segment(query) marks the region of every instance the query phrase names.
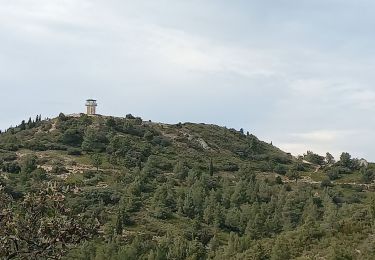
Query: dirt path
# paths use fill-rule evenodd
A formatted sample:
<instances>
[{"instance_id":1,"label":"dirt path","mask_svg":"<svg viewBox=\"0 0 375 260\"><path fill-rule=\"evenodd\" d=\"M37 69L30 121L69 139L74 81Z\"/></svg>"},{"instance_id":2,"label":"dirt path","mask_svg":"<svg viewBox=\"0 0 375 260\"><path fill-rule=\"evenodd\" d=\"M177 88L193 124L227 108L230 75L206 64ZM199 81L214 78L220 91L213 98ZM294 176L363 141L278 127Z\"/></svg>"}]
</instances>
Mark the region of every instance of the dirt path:
<instances>
[{"instance_id":1,"label":"dirt path","mask_svg":"<svg viewBox=\"0 0 375 260\"><path fill-rule=\"evenodd\" d=\"M297 180L297 182L295 180L291 180L284 176L279 175L277 175L281 177L284 183L303 183L315 184L319 184L319 185L323 182L321 181L316 181L312 180L312 178L308 176L304 176L303 178ZM351 182L338 182L332 181L330 182L334 185L344 185L359 186L367 188L365 189L370 189L371 187L375 187L375 183L368 184Z\"/></svg>"}]
</instances>

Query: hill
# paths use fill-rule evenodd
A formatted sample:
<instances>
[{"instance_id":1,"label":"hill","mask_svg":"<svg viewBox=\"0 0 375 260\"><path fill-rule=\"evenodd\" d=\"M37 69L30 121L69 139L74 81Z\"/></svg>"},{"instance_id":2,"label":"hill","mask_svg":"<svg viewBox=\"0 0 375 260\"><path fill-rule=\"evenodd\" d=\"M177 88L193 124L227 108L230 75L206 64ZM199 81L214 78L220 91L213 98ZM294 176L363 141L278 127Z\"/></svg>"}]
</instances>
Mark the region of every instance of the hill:
<instances>
[{"instance_id":1,"label":"hill","mask_svg":"<svg viewBox=\"0 0 375 260\"><path fill-rule=\"evenodd\" d=\"M309 152L297 159L248 133L214 125L188 123L171 125L144 121L140 118L129 115L124 118L60 114L58 118L43 121L40 116L9 129L0 135L0 208L0 256L5 258L32 259L58 258L75 259L323 259L374 259L374 239L375 201L373 195L374 164L365 164L343 152L339 162Z\"/></svg>"}]
</instances>

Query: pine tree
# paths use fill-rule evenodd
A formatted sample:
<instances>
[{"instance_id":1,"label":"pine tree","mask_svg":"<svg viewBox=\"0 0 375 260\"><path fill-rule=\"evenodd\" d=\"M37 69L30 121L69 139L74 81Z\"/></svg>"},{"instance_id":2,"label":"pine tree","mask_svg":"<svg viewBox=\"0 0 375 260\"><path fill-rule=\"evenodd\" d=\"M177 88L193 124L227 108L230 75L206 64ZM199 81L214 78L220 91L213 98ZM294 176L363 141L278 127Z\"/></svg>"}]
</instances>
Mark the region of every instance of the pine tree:
<instances>
[{"instance_id":1,"label":"pine tree","mask_svg":"<svg viewBox=\"0 0 375 260\"><path fill-rule=\"evenodd\" d=\"M328 165L331 165L335 163L335 159L334 159L333 155L331 155L328 151L326 154L325 160Z\"/></svg>"},{"instance_id":2,"label":"pine tree","mask_svg":"<svg viewBox=\"0 0 375 260\"><path fill-rule=\"evenodd\" d=\"M217 236L216 233L212 238L209 243L209 247L210 251L216 251L220 246L220 241Z\"/></svg>"},{"instance_id":3,"label":"pine tree","mask_svg":"<svg viewBox=\"0 0 375 260\"><path fill-rule=\"evenodd\" d=\"M271 260L281 260L292 259L291 255L290 250L289 251L290 246L286 237L279 237L274 245L272 249Z\"/></svg>"},{"instance_id":4,"label":"pine tree","mask_svg":"<svg viewBox=\"0 0 375 260\"><path fill-rule=\"evenodd\" d=\"M305 224L307 222L314 222L318 220L319 216L318 208L316 204L314 202L313 198L310 197L306 203L304 209L302 216L304 220Z\"/></svg>"},{"instance_id":5,"label":"pine tree","mask_svg":"<svg viewBox=\"0 0 375 260\"><path fill-rule=\"evenodd\" d=\"M103 160L100 154L95 154L91 156L91 160L93 165L97 170L98 171L99 171L99 167L102 165L103 161Z\"/></svg>"},{"instance_id":6,"label":"pine tree","mask_svg":"<svg viewBox=\"0 0 375 260\"><path fill-rule=\"evenodd\" d=\"M368 204L368 209L370 214L371 220L371 225L375 226L375 197L373 194L370 198L369 205Z\"/></svg>"},{"instance_id":7,"label":"pine tree","mask_svg":"<svg viewBox=\"0 0 375 260\"><path fill-rule=\"evenodd\" d=\"M323 196L322 203L324 207L323 221L325 228L329 231L330 231L334 230L337 226L337 207L332 200L332 199L329 195L327 190L326 190L324 195Z\"/></svg>"},{"instance_id":8,"label":"pine tree","mask_svg":"<svg viewBox=\"0 0 375 260\"><path fill-rule=\"evenodd\" d=\"M203 218L207 224L212 224L214 220L215 209L216 205L216 195L214 190L211 190L209 197L206 198L205 203L205 207L203 215Z\"/></svg>"},{"instance_id":9,"label":"pine tree","mask_svg":"<svg viewBox=\"0 0 375 260\"><path fill-rule=\"evenodd\" d=\"M155 252L152 250L151 250L148 255L147 258L147 260L156 260L157 258Z\"/></svg>"},{"instance_id":10,"label":"pine tree","mask_svg":"<svg viewBox=\"0 0 375 260\"><path fill-rule=\"evenodd\" d=\"M213 176L214 172L214 167L212 158L210 159L209 172L210 176Z\"/></svg>"},{"instance_id":11,"label":"pine tree","mask_svg":"<svg viewBox=\"0 0 375 260\"><path fill-rule=\"evenodd\" d=\"M232 232L231 231L228 241L227 249L229 256L231 256L235 255L238 251L240 244L239 238L237 234Z\"/></svg>"},{"instance_id":12,"label":"pine tree","mask_svg":"<svg viewBox=\"0 0 375 260\"><path fill-rule=\"evenodd\" d=\"M195 208L192 196L192 192L190 191L188 191L185 196L183 207L183 213L187 216L191 218L193 218L195 215Z\"/></svg>"},{"instance_id":13,"label":"pine tree","mask_svg":"<svg viewBox=\"0 0 375 260\"><path fill-rule=\"evenodd\" d=\"M20 130L25 130L26 128L25 120L22 120L20 127Z\"/></svg>"},{"instance_id":14,"label":"pine tree","mask_svg":"<svg viewBox=\"0 0 375 260\"><path fill-rule=\"evenodd\" d=\"M175 166L173 171L176 175L179 180L185 180L188 175L188 169L183 161L179 160Z\"/></svg>"},{"instance_id":15,"label":"pine tree","mask_svg":"<svg viewBox=\"0 0 375 260\"><path fill-rule=\"evenodd\" d=\"M119 211L117 216L116 227L116 233L117 235L121 235L123 232L123 216L120 210Z\"/></svg>"},{"instance_id":16,"label":"pine tree","mask_svg":"<svg viewBox=\"0 0 375 260\"><path fill-rule=\"evenodd\" d=\"M28 128L32 128L32 124L33 124L31 117L30 117L27 124Z\"/></svg>"},{"instance_id":17,"label":"pine tree","mask_svg":"<svg viewBox=\"0 0 375 260\"><path fill-rule=\"evenodd\" d=\"M142 169L142 162L141 158L138 158L137 165L139 170L141 171Z\"/></svg>"}]
</instances>

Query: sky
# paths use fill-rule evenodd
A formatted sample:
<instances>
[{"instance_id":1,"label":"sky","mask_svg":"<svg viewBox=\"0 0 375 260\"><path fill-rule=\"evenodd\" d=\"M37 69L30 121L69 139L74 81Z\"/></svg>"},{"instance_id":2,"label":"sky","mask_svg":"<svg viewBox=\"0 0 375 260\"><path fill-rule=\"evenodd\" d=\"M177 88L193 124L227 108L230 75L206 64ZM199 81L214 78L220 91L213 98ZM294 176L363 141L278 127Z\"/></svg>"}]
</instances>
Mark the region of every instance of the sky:
<instances>
[{"instance_id":1,"label":"sky","mask_svg":"<svg viewBox=\"0 0 375 260\"><path fill-rule=\"evenodd\" d=\"M336 156L345 151L356 157L375 161L375 85L375 15L375 1L366 0L166 0L0 0L0 130L39 114L52 118L62 112L66 114L84 112L84 103L87 98L98 98L98 114L124 116L130 113L152 121L171 123L185 122L210 123L237 129L242 128L294 155L302 154L309 150L322 154L328 151Z\"/></svg>"}]
</instances>

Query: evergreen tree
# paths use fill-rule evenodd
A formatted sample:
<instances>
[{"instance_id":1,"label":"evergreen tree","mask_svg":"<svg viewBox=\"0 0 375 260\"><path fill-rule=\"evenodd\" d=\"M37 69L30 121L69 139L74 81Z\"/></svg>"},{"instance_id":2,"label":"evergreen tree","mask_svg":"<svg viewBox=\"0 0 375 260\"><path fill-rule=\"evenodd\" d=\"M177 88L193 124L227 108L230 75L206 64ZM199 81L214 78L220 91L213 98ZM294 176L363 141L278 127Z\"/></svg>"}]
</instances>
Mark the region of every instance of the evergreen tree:
<instances>
[{"instance_id":1,"label":"evergreen tree","mask_svg":"<svg viewBox=\"0 0 375 260\"><path fill-rule=\"evenodd\" d=\"M35 170L36 168L37 170L37 157L34 155L27 155L23 158L22 159L21 168L23 173L29 174Z\"/></svg>"},{"instance_id":2,"label":"evergreen tree","mask_svg":"<svg viewBox=\"0 0 375 260\"><path fill-rule=\"evenodd\" d=\"M123 232L123 216L121 211L119 209L118 215L117 213L116 229L116 233L117 235L121 235Z\"/></svg>"},{"instance_id":3,"label":"evergreen tree","mask_svg":"<svg viewBox=\"0 0 375 260\"><path fill-rule=\"evenodd\" d=\"M323 208L324 206L323 221L323 225L326 229L327 231L331 232L335 230L337 226L337 212L337 206L333 203L332 199L329 195L327 190L326 190L323 195L322 202Z\"/></svg>"},{"instance_id":4,"label":"evergreen tree","mask_svg":"<svg viewBox=\"0 0 375 260\"><path fill-rule=\"evenodd\" d=\"M25 120L22 120L20 127L20 130L25 130L26 129L26 125Z\"/></svg>"},{"instance_id":5,"label":"evergreen tree","mask_svg":"<svg viewBox=\"0 0 375 260\"><path fill-rule=\"evenodd\" d=\"M289 180L295 180L296 183L300 177L300 176L297 171L293 170L289 170L287 174L285 175L287 176Z\"/></svg>"},{"instance_id":6,"label":"evergreen tree","mask_svg":"<svg viewBox=\"0 0 375 260\"><path fill-rule=\"evenodd\" d=\"M335 163L335 159L334 159L333 155L328 152L326 154L325 160L328 165L333 165Z\"/></svg>"},{"instance_id":7,"label":"evergreen tree","mask_svg":"<svg viewBox=\"0 0 375 260\"><path fill-rule=\"evenodd\" d=\"M206 198L205 203L205 207L203 215L203 218L207 224L212 224L214 220L215 211L216 207L216 194L214 190L211 190L210 193L209 197Z\"/></svg>"},{"instance_id":8,"label":"evergreen tree","mask_svg":"<svg viewBox=\"0 0 375 260\"><path fill-rule=\"evenodd\" d=\"M290 246L286 237L281 237L277 238L275 243L272 249L271 258L271 260L281 260L292 259L292 257L290 251Z\"/></svg>"},{"instance_id":9,"label":"evergreen tree","mask_svg":"<svg viewBox=\"0 0 375 260\"><path fill-rule=\"evenodd\" d=\"M27 124L28 128L32 128L33 122L31 118L32 117L30 117Z\"/></svg>"},{"instance_id":10,"label":"evergreen tree","mask_svg":"<svg viewBox=\"0 0 375 260\"><path fill-rule=\"evenodd\" d=\"M103 161L102 156L99 154L95 154L91 156L91 160L92 164L96 169L98 171L99 171L99 167L102 165Z\"/></svg>"},{"instance_id":11,"label":"evergreen tree","mask_svg":"<svg viewBox=\"0 0 375 260\"><path fill-rule=\"evenodd\" d=\"M345 167L350 168L352 167L352 163L351 156L349 153L345 152L343 152L340 157L340 164Z\"/></svg>"},{"instance_id":12,"label":"evergreen tree","mask_svg":"<svg viewBox=\"0 0 375 260\"><path fill-rule=\"evenodd\" d=\"M314 200L311 196L307 201L303 211L302 217L303 217L305 223L310 221L312 222L316 222L319 218L320 214L318 208L318 207L314 201Z\"/></svg>"},{"instance_id":13,"label":"evergreen tree","mask_svg":"<svg viewBox=\"0 0 375 260\"><path fill-rule=\"evenodd\" d=\"M371 197L369 199L368 207L369 215L371 220L371 224L374 228L375 224L375 195L371 195Z\"/></svg>"},{"instance_id":14,"label":"evergreen tree","mask_svg":"<svg viewBox=\"0 0 375 260\"><path fill-rule=\"evenodd\" d=\"M157 260L158 259L154 251L155 250L151 250L148 255L147 258L147 260Z\"/></svg>"},{"instance_id":15,"label":"evergreen tree","mask_svg":"<svg viewBox=\"0 0 375 260\"><path fill-rule=\"evenodd\" d=\"M214 172L214 168L213 161L214 160L210 159L209 172L210 176L213 176Z\"/></svg>"},{"instance_id":16,"label":"evergreen tree","mask_svg":"<svg viewBox=\"0 0 375 260\"><path fill-rule=\"evenodd\" d=\"M168 184L164 184L160 186L159 186L155 192L154 195L152 203L153 213L153 215L157 218L162 219L166 219L170 217L171 213L175 210L176 206L175 196L174 192L173 187Z\"/></svg>"},{"instance_id":17,"label":"evergreen tree","mask_svg":"<svg viewBox=\"0 0 375 260\"><path fill-rule=\"evenodd\" d=\"M179 180L185 180L188 175L189 170L187 166L186 166L184 162L185 161L179 160L176 164L173 171L176 175Z\"/></svg>"},{"instance_id":18,"label":"evergreen tree","mask_svg":"<svg viewBox=\"0 0 375 260\"><path fill-rule=\"evenodd\" d=\"M96 152L98 153L104 151L109 141L103 131L95 129L90 128L86 130L82 144L82 150L89 152Z\"/></svg>"},{"instance_id":19,"label":"evergreen tree","mask_svg":"<svg viewBox=\"0 0 375 260\"><path fill-rule=\"evenodd\" d=\"M209 248L211 252L213 252L217 250L220 246L220 241L217 236L216 233L212 238L209 243Z\"/></svg>"}]
</instances>

